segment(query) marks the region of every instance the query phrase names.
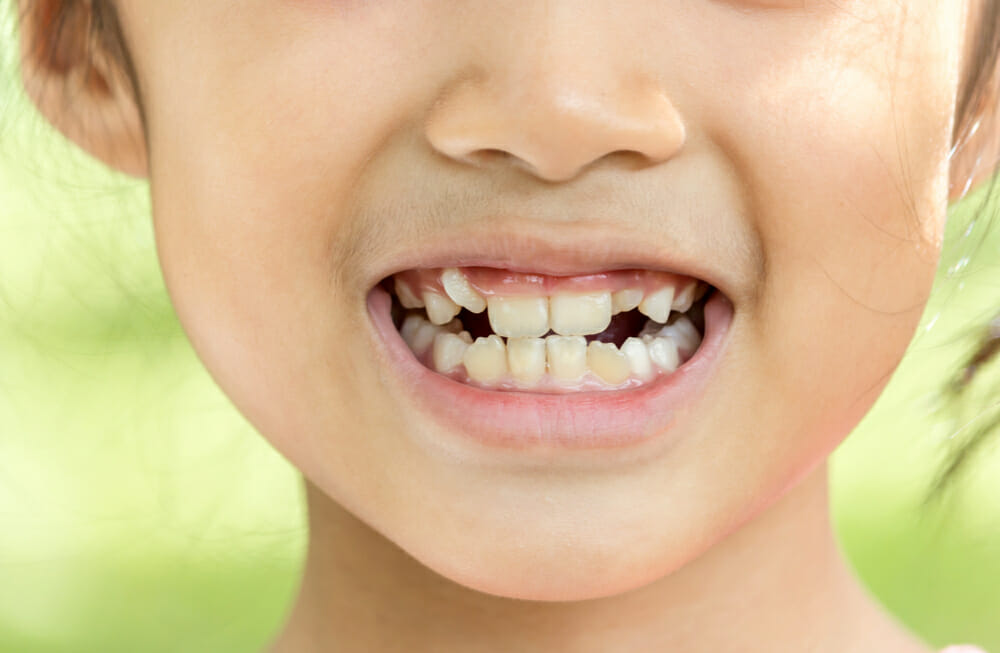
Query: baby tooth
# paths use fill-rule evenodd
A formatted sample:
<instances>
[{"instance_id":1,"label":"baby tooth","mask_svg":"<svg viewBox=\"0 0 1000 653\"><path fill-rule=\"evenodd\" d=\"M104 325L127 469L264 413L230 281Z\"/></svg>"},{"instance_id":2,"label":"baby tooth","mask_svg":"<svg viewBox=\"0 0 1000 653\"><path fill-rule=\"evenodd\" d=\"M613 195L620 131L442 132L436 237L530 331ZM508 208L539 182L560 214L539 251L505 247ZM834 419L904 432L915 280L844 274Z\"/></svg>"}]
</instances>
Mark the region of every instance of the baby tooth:
<instances>
[{"instance_id":1,"label":"baby tooth","mask_svg":"<svg viewBox=\"0 0 1000 653\"><path fill-rule=\"evenodd\" d=\"M544 297L506 297L493 295L487 298L488 316L491 327L495 334L504 337L539 337L544 335L549 331L548 312L548 300Z\"/></svg>"},{"instance_id":2,"label":"baby tooth","mask_svg":"<svg viewBox=\"0 0 1000 653\"><path fill-rule=\"evenodd\" d=\"M612 314L630 311L638 307L643 298L643 291L640 289L626 289L617 291L612 294Z\"/></svg>"},{"instance_id":3,"label":"baby tooth","mask_svg":"<svg viewBox=\"0 0 1000 653\"><path fill-rule=\"evenodd\" d=\"M437 334L434 341L433 358L434 367L438 372L445 373L450 372L462 364L465 352L470 345L471 338L465 331L460 335L444 332ZM460 337L465 334L466 338Z\"/></svg>"},{"instance_id":4,"label":"baby tooth","mask_svg":"<svg viewBox=\"0 0 1000 653\"><path fill-rule=\"evenodd\" d=\"M640 303L638 307L640 312L657 322L662 323L666 322L670 314L674 291L673 287L668 286L645 296Z\"/></svg>"},{"instance_id":5,"label":"baby tooth","mask_svg":"<svg viewBox=\"0 0 1000 653\"><path fill-rule=\"evenodd\" d=\"M650 340L647 345L650 358L658 367L667 372L673 372L679 365L679 358L677 348L671 339L666 337L655 337Z\"/></svg>"},{"instance_id":6,"label":"baby tooth","mask_svg":"<svg viewBox=\"0 0 1000 653\"><path fill-rule=\"evenodd\" d=\"M695 299L695 294L699 284L695 280L684 287L673 299L672 306L672 310L680 312L685 312L690 309Z\"/></svg>"},{"instance_id":7,"label":"baby tooth","mask_svg":"<svg viewBox=\"0 0 1000 653\"><path fill-rule=\"evenodd\" d=\"M452 301L458 305L467 309L473 313L480 313L486 309L486 301L471 285L461 271L455 268L449 268L442 272L441 279L444 290Z\"/></svg>"},{"instance_id":8,"label":"baby tooth","mask_svg":"<svg viewBox=\"0 0 1000 653\"><path fill-rule=\"evenodd\" d=\"M587 340L581 336L562 336L552 335L545 339L547 354L548 368L552 376L557 379L573 381L581 379L587 370Z\"/></svg>"},{"instance_id":9,"label":"baby tooth","mask_svg":"<svg viewBox=\"0 0 1000 653\"><path fill-rule=\"evenodd\" d=\"M607 383L611 385L618 385L624 382L630 375L629 363L625 355L612 343L606 343L598 341L593 341L588 344L587 357L587 362L591 371Z\"/></svg>"},{"instance_id":10,"label":"baby tooth","mask_svg":"<svg viewBox=\"0 0 1000 653\"><path fill-rule=\"evenodd\" d=\"M424 307L424 303L422 299L416 295L406 283L397 278L394 278L394 287L395 293L403 307L411 309Z\"/></svg>"},{"instance_id":11,"label":"baby tooth","mask_svg":"<svg viewBox=\"0 0 1000 653\"><path fill-rule=\"evenodd\" d=\"M441 332L440 328L435 326L419 315L409 315L405 319L400 331L402 337L414 354L421 357L433 343L437 334Z\"/></svg>"},{"instance_id":12,"label":"baby tooth","mask_svg":"<svg viewBox=\"0 0 1000 653\"><path fill-rule=\"evenodd\" d=\"M625 356L628 361L630 370L632 375L643 380L647 380L653 376L653 371L651 362L646 344L639 338L631 337L626 339L621 348L621 351Z\"/></svg>"},{"instance_id":13,"label":"baby tooth","mask_svg":"<svg viewBox=\"0 0 1000 653\"><path fill-rule=\"evenodd\" d=\"M460 311L460 307L447 297L432 291L425 291L423 295L423 299L426 305L426 310L428 317L432 323L439 325L443 325L451 321Z\"/></svg>"},{"instance_id":14,"label":"baby tooth","mask_svg":"<svg viewBox=\"0 0 1000 653\"><path fill-rule=\"evenodd\" d=\"M696 351L701 342L701 335L691 321L686 316L681 316L674 323L663 328L658 335L663 336L668 336L674 343L678 349L687 353L691 354Z\"/></svg>"},{"instance_id":15,"label":"baby tooth","mask_svg":"<svg viewBox=\"0 0 1000 653\"><path fill-rule=\"evenodd\" d=\"M507 341L507 359L510 372L515 379L527 384L537 383L546 372L546 347L545 340L538 338L512 338Z\"/></svg>"},{"instance_id":16,"label":"baby tooth","mask_svg":"<svg viewBox=\"0 0 1000 653\"><path fill-rule=\"evenodd\" d=\"M550 324L552 329L559 335L572 336L598 334L605 330L610 323L612 312L611 296L610 292L601 292L586 294L556 294L549 299Z\"/></svg>"},{"instance_id":17,"label":"baby tooth","mask_svg":"<svg viewBox=\"0 0 1000 653\"><path fill-rule=\"evenodd\" d=\"M400 329L400 333L404 341L409 345L411 342L412 338L417 331L422 322L426 321L424 318L416 314L408 314L405 318Z\"/></svg>"},{"instance_id":18,"label":"baby tooth","mask_svg":"<svg viewBox=\"0 0 1000 653\"><path fill-rule=\"evenodd\" d=\"M481 382L492 382L507 374L507 358L504 343L496 334L491 336L477 338L474 343L465 350L463 361L467 372L471 379Z\"/></svg>"}]
</instances>

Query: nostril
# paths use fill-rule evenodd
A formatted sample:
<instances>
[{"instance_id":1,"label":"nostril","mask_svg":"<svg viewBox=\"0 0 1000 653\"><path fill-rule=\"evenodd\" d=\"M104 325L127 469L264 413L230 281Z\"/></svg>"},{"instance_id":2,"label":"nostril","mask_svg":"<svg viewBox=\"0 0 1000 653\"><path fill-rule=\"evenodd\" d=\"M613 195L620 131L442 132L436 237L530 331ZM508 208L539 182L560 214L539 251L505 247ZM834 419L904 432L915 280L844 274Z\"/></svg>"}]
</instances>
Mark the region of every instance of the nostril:
<instances>
[{"instance_id":1,"label":"nostril","mask_svg":"<svg viewBox=\"0 0 1000 653\"><path fill-rule=\"evenodd\" d=\"M470 162L479 165L507 164L514 156L508 152L497 148L484 148L468 153L465 158Z\"/></svg>"}]
</instances>

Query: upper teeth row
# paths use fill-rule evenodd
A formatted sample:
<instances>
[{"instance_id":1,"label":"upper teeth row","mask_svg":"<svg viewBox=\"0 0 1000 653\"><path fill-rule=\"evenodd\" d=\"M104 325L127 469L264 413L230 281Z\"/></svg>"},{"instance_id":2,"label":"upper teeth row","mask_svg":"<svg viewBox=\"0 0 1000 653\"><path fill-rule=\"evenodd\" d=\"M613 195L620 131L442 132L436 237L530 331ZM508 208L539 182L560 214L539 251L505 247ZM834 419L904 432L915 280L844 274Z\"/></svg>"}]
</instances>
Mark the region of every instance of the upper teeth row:
<instances>
[{"instance_id":1,"label":"upper teeth row","mask_svg":"<svg viewBox=\"0 0 1000 653\"><path fill-rule=\"evenodd\" d=\"M485 298L473 288L459 269L449 268L442 272L441 281L445 294L425 289L419 297L405 282L395 279L395 290L401 304L407 308L425 308L429 320L438 326L448 323L464 308L474 313L488 312L489 322L495 334L504 337L541 337L551 330L562 336L581 336L597 334L607 329L614 314L636 309L658 323L666 323L671 311L685 312L690 308L699 289L699 283L693 280L676 293L672 285L647 293L642 288L629 288L617 291L601 291L582 293L556 293L550 297L517 295L513 296L493 295Z\"/></svg>"}]
</instances>

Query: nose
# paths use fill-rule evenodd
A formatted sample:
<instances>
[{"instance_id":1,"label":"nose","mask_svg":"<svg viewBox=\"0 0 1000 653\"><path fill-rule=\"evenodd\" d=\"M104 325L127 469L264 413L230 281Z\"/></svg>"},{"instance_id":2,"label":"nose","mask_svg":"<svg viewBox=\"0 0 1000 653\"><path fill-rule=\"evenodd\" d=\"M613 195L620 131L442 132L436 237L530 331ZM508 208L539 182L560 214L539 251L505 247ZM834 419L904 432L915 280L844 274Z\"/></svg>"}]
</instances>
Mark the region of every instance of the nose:
<instances>
[{"instance_id":1,"label":"nose","mask_svg":"<svg viewBox=\"0 0 1000 653\"><path fill-rule=\"evenodd\" d=\"M463 75L459 82L447 86L438 96L424 123L424 135L435 150L455 161L476 166L515 165L544 180L555 183L571 180L593 163L615 154L645 168L673 158L685 143L685 126L679 113L662 86L626 56L608 56L609 44L593 44L594 35L602 34L599 23L584 29L572 28L572 34L590 34L588 43L572 37L565 27L550 25L534 32L534 48L505 48L491 65L477 65L475 74Z\"/></svg>"}]
</instances>

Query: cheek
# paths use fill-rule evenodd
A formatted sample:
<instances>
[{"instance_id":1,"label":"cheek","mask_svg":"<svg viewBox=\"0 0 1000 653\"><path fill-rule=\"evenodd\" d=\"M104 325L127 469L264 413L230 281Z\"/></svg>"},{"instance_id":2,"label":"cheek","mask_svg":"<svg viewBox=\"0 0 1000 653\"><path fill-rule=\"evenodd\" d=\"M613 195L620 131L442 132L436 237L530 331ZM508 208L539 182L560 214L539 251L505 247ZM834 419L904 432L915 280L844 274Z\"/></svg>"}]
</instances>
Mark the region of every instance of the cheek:
<instances>
[{"instance_id":1,"label":"cheek","mask_svg":"<svg viewBox=\"0 0 1000 653\"><path fill-rule=\"evenodd\" d=\"M365 284L358 279L364 268L345 263L364 255L353 248L350 198L370 152L376 151L398 123L412 91L397 80L386 79L387 71L397 70L420 44L375 50L378 34L335 34L339 22L321 21L324 30L301 28L293 45L262 42L253 47L239 40L253 34L266 41L284 32L246 24L203 36L217 51L177 50L154 35L145 68L151 71L148 96L155 227L163 271L180 319L207 367L248 418L296 460L309 460L314 435L346 421L363 424L366 416L345 407L365 405L357 388L376 384L358 382L369 367L359 363L356 349L344 345L363 328ZM244 60L228 61L225 52L237 52ZM318 68L315 60L345 63ZM366 98L362 101L330 101L339 97ZM264 12L248 12L248 21Z\"/></svg>"},{"instance_id":2,"label":"cheek","mask_svg":"<svg viewBox=\"0 0 1000 653\"><path fill-rule=\"evenodd\" d=\"M875 399L910 341L932 286L947 205L948 153L953 90L945 81L952 78L948 53L873 50L857 61L804 57L774 70L734 103L752 109L740 126L757 138L733 138L727 143L750 190L750 201L765 255L765 275L752 311L751 353L768 382L766 394L797 399L786 403L789 413L813 414L813 433L841 422L841 438ZM914 61L913 69L882 70L880 61Z\"/></svg>"}]
</instances>

